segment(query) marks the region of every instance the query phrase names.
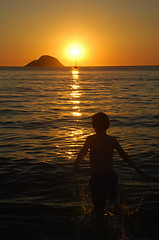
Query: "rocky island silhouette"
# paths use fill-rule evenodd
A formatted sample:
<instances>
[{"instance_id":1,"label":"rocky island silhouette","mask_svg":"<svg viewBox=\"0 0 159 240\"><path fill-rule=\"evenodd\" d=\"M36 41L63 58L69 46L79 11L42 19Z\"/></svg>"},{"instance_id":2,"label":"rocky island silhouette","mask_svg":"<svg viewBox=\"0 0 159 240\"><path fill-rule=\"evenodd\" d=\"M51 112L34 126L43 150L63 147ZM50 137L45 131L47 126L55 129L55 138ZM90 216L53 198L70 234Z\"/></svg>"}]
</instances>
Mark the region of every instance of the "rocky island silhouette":
<instances>
[{"instance_id":1,"label":"rocky island silhouette","mask_svg":"<svg viewBox=\"0 0 159 240\"><path fill-rule=\"evenodd\" d=\"M58 59L48 55L44 55L42 56L37 60L32 61L26 65L24 66L27 67L64 67L64 65L60 63Z\"/></svg>"}]
</instances>

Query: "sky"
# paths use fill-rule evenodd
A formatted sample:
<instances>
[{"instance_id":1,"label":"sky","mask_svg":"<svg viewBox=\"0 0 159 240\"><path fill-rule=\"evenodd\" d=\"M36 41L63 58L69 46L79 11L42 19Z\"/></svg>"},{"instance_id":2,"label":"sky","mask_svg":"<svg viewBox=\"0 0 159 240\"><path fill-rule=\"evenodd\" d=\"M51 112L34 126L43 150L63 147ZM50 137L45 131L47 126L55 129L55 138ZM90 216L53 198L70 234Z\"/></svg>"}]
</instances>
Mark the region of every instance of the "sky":
<instances>
[{"instance_id":1,"label":"sky","mask_svg":"<svg viewBox=\"0 0 159 240\"><path fill-rule=\"evenodd\" d=\"M74 45L79 46L78 65L83 66L105 66L150 65L159 65L159 0L66 0L0 0L0 66L23 66L33 60L37 59L42 55L49 55L57 58L60 62L66 66L74 65L75 60L69 49Z\"/></svg>"}]
</instances>

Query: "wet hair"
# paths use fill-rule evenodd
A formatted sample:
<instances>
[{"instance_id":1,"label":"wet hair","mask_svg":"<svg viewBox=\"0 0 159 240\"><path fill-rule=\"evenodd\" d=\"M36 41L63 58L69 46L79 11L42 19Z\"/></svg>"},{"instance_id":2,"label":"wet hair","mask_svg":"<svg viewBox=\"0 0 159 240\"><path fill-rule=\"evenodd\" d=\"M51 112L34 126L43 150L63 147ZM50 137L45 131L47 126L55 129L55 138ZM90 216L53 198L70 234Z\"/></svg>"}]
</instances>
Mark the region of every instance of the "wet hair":
<instances>
[{"instance_id":1,"label":"wet hair","mask_svg":"<svg viewBox=\"0 0 159 240\"><path fill-rule=\"evenodd\" d=\"M102 112L98 112L98 113L93 115L92 118L92 125L96 132L102 131L106 131L110 126L109 118L107 114L106 116L106 114Z\"/></svg>"}]
</instances>

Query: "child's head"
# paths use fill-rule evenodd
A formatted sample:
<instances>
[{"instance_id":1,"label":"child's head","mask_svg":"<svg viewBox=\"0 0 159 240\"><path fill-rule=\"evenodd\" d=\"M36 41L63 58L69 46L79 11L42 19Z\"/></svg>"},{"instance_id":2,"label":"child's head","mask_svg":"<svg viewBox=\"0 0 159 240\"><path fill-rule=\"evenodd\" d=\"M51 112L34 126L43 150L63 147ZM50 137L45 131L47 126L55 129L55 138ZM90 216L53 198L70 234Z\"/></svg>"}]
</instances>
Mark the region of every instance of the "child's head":
<instances>
[{"instance_id":1,"label":"child's head","mask_svg":"<svg viewBox=\"0 0 159 240\"><path fill-rule=\"evenodd\" d=\"M109 118L106 114L102 112L98 112L98 113L93 115L92 118L92 125L96 132L102 131L106 131L110 126Z\"/></svg>"}]
</instances>

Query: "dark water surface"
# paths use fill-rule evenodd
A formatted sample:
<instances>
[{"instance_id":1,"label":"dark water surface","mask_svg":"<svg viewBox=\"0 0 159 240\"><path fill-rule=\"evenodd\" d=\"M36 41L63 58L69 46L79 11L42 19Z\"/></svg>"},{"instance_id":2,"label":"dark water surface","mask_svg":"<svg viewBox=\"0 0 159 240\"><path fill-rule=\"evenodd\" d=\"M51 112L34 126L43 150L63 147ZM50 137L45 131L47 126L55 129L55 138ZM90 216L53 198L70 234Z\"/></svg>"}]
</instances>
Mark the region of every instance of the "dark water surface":
<instances>
[{"instance_id":1,"label":"dark water surface","mask_svg":"<svg viewBox=\"0 0 159 240\"><path fill-rule=\"evenodd\" d=\"M89 163L87 155L81 164L81 171L76 175L72 169L72 164L86 137L94 132L91 126L91 115L99 111L104 111L110 116L111 126L108 133L115 136L132 157L138 166L155 178L148 182L131 169L115 153L114 160L114 166L119 176L119 185L122 195L125 214L121 220L114 214L112 206L109 202L106 209L106 220L113 233L112 239L158 240L159 234L157 221L159 212L159 150L158 146L159 126L159 67L104 67L90 68L79 68L79 73L72 72L70 68L62 69L0 68L0 127L1 133L0 152L0 214L1 224L0 228L2 239L10 239L14 237L18 239L37 240L46 239L102 239L96 227L92 210L92 205L89 190Z\"/></svg>"}]
</instances>

